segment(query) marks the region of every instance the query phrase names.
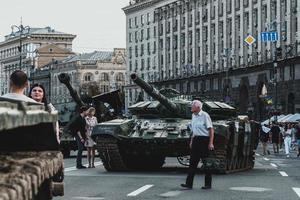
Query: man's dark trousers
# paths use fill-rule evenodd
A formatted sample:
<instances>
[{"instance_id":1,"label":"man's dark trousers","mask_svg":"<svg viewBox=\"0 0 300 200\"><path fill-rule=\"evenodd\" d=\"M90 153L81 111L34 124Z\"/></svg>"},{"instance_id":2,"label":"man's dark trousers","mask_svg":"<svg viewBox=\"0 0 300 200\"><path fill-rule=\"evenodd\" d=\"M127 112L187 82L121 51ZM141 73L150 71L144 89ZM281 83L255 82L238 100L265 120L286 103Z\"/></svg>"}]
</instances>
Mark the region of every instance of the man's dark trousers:
<instances>
[{"instance_id":1,"label":"man's dark trousers","mask_svg":"<svg viewBox=\"0 0 300 200\"><path fill-rule=\"evenodd\" d=\"M78 149L76 161L76 166L78 167L82 166L82 154L84 147L84 146L79 137L77 133L75 136L75 138L77 143Z\"/></svg>"},{"instance_id":2,"label":"man's dark trousers","mask_svg":"<svg viewBox=\"0 0 300 200\"><path fill-rule=\"evenodd\" d=\"M209 141L209 137L201 136L195 136L193 139L192 146L191 150L190 163L188 174L186 181L186 185L193 187L193 182L194 178L197 168L200 159L203 159L207 157L209 152L208 147ZM205 186L210 187L211 187L212 179L212 177L211 172L207 171L205 171Z\"/></svg>"}]
</instances>

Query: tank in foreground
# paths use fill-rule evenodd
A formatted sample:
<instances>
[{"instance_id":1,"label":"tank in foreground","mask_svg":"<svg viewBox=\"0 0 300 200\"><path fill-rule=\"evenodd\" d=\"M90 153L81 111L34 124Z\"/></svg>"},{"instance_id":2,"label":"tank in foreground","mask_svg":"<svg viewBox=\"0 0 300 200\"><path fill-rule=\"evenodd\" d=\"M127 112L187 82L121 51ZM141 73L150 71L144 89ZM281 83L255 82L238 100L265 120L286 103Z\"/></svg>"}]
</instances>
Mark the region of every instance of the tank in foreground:
<instances>
[{"instance_id":1,"label":"tank in foreground","mask_svg":"<svg viewBox=\"0 0 300 200\"><path fill-rule=\"evenodd\" d=\"M57 120L57 114L50 114L44 110L43 105L37 104L29 104L11 100L0 97L0 167L0 199L6 200L25 199L32 199L43 200L52 199L53 196L61 196L64 194L63 175L63 157L60 151L55 131L55 123Z\"/></svg>"},{"instance_id":2,"label":"tank in foreground","mask_svg":"<svg viewBox=\"0 0 300 200\"><path fill-rule=\"evenodd\" d=\"M109 171L140 170L154 170L162 167L166 157L178 157L180 162L182 156L189 156L189 145L191 132L188 126L191 119L191 106L192 98L187 96L180 96L177 92L172 89L165 89L160 92L137 76L136 74L132 74L131 79L155 100L151 101L143 101L129 107L130 112L134 115L133 119L119 119L105 122L98 125L94 128L92 135L97 144L97 148L105 168ZM243 126L243 122L236 117L236 109L222 102L205 100L203 103L203 110L209 113L213 121L213 125L215 130L215 150L216 154L213 158L213 162L219 163L215 173L225 173L244 170L253 168L254 164L254 152L257 147L258 141L258 131L256 123L252 123L252 134L245 134Z\"/></svg>"}]
</instances>

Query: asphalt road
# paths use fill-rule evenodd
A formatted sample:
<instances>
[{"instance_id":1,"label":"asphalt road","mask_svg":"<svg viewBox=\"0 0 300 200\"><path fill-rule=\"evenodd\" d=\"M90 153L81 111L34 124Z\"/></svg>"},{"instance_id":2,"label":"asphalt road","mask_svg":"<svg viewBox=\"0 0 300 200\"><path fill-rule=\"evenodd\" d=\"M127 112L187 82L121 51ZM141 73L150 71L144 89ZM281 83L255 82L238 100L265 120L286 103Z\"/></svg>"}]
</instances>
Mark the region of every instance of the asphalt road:
<instances>
[{"instance_id":1,"label":"asphalt road","mask_svg":"<svg viewBox=\"0 0 300 200\"><path fill-rule=\"evenodd\" d=\"M87 200L138 200L174 199L179 200L197 200L201 199L210 200L257 200L261 199L268 200L295 200L300 199L300 158L297 158L294 151L290 158L285 158L283 151L278 155L274 155L262 156L259 148L256 155L256 162L253 170L225 175L213 175L213 188L209 191L200 189L203 184L203 174L196 175L193 190L184 190L179 185L185 181L187 169L178 164L176 158L168 158L162 171L154 172L136 172L126 173L106 172L98 158L96 168L92 169L85 169L77 170L75 167L75 157L65 159L65 196L53 198L55 199L74 200L78 199ZM86 163L85 157L83 162Z\"/></svg>"}]
</instances>

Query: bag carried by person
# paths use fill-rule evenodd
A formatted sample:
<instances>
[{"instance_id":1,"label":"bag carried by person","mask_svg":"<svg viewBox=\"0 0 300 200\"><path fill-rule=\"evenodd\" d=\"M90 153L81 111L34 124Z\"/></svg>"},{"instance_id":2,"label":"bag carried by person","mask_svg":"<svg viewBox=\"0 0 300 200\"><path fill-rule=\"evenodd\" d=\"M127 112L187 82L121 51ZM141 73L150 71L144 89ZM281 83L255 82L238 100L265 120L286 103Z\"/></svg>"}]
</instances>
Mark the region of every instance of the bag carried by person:
<instances>
[{"instance_id":1,"label":"bag carried by person","mask_svg":"<svg viewBox=\"0 0 300 200\"><path fill-rule=\"evenodd\" d=\"M208 171L212 173L219 171L219 169L223 168L225 166L222 166L221 160L216 157L216 154L214 150L213 151L209 151L209 153L208 157L204 158L203 161L203 169L206 171Z\"/></svg>"}]
</instances>

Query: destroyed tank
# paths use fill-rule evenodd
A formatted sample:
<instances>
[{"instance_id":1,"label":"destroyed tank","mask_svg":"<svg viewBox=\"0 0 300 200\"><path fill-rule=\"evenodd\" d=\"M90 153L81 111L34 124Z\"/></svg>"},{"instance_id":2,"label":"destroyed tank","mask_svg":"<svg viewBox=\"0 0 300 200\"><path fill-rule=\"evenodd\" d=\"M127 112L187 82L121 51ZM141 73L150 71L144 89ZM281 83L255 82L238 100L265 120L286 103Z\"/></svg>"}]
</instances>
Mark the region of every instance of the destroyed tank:
<instances>
[{"instance_id":1,"label":"destroyed tank","mask_svg":"<svg viewBox=\"0 0 300 200\"><path fill-rule=\"evenodd\" d=\"M5 200L26 199L45 200L52 199L53 196L61 196L64 194L63 173L63 156L59 150L59 146L56 135L55 128L57 117L57 113L50 113L45 110L43 105L36 103L27 103L0 97L0 183L0 199Z\"/></svg>"},{"instance_id":2,"label":"destroyed tank","mask_svg":"<svg viewBox=\"0 0 300 200\"><path fill-rule=\"evenodd\" d=\"M85 106L92 105L96 108L96 115L98 122L102 122L116 118L121 112L122 108L122 101L120 95L120 90L116 90L98 95L94 96L87 102L82 101L76 90L73 88L70 82L70 76L66 73L61 73L58 77L59 81L65 85L69 91L72 98L75 102L78 108L85 105ZM63 123L60 139L60 148L64 156L65 157L69 157L71 151L77 150L77 144L75 138L68 133L68 125L69 121L65 122L61 122ZM73 113L74 117L77 113Z\"/></svg>"},{"instance_id":3,"label":"destroyed tank","mask_svg":"<svg viewBox=\"0 0 300 200\"><path fill-rule=\"evenodd\" d=\"M189 145L191 134L189 127L191 119L191 107L192 97L179 95L174 89L165 89L160 92L137 76L136 74L132 74L130 78L150 96L155 100L151 101L145 101L139 102L129 107L130 112L133 114L133 119L117 119L98 124L93 130L92 137L95 141L101 159L106 170L111 171L138 170L152 170L162 168L166 157L178 157L178 160L182 162L181 158L190 154ZM251 134L245 134L243 127L243 122L236 117L236 109L222 102L203 100L203 110L209 113L212 119L215 132L215 140L214 138L215 152L212 161L218 164L215 173L225 173L253 168L254 164L254 151L257 147L258 141L258 127L256 123L251 123Z\"/></svg>"}]
</instances>

